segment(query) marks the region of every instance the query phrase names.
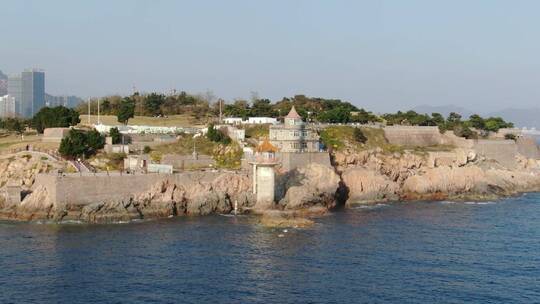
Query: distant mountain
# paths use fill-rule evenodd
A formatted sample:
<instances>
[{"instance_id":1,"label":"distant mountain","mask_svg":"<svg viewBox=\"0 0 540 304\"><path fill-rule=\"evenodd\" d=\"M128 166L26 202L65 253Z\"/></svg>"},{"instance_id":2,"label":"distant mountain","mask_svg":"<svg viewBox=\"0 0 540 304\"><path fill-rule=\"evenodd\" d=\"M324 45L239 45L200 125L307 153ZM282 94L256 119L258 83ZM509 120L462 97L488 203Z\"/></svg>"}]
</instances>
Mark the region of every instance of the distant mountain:
<instances>
[{"instance_id":1,"label":"distant mountain","mask_svg":"<svg viewBox=\"0 0 540 304\"><path fill-rule=\"evenodd\" d=\"M508 108L495 112L489 113L485 116L499 116L505 119L505 120L513 122L517 127L529 127L527 128L535 127L536 129L540 129L540 108L524 108L520 109L514 108Z\"/></svg>"},{"instance_id":2,"label":"distant mountain","mask_svg":"<svg viewBox=\"0 0 540 304\"><path fill-rule=\"evenodd\" d=\"M440 106L422 105L414 108L412 109L418 113L425 114L439 113L446 117L452 112L458 113L458 114L462 115L463 118L467 118L474 113L471 111L462 107L455 106L451 105Z\"/></svg>"},{"instance_id":3,"label":"distant mountain","mask_svg":"<svg viewBox=\"0 0 540 304\"><path fill-rule=\"evenodd\" d=\"M7 82L8 78L7 75L3 74L1 70L0 71L0 96L6 95L7 93Z\"/></svg>"}]
</instances>

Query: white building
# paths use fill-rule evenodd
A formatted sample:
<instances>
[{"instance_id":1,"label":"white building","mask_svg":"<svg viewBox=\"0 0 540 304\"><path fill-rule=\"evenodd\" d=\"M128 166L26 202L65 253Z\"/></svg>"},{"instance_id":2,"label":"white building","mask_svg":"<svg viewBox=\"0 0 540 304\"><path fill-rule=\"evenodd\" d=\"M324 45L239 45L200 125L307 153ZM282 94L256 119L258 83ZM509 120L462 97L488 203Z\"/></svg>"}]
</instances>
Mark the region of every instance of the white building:
<instances>
[{"instance_id":1,"label":"white building","mask_svg":"<svg viewBox=\"0 0 540 304\"><path fill-rule=\"evenodd\" d=\"M249 117L247 123L248 124L277 124L278 122L276 118L268 117Z\"/></svg>"},{"instance_id":2,"label":"white building","mask_svg":"<svg viewBox=\"0 0 540 304\"><path fill-rule=\"evenodd\" d=\"M17 112L16 111L16 103L15 98L9 95L4 95L6 96L0 96L0 118L11 117L15 117Z\"/></svg>"},{"instance_id":3,"label":"white building","mask_svg":"<svg viewBox=\"0 0 540 304\"><path fill-rule=\"evenodd\" d=\"M316 131L304 123L301 116L296 112L294 105L286 117L285 117L283 125L274 125L269 127L269 138L272 145L278 148L280 152L319 152L320 148L319 137Z\"/></svg>"},{"instance_id":4,"label":"white building","mask_svg":"<svg viewBox=\"0 0 540 304\"><path fill-rule=\"evenodd\" d=\"M250 117L246 120L241 119L243 118L233 117L228 117L230 118L226 118L223 120L225 124L230 124L234 125L243 124L270 124L274 125L278 123L278 121L276 118L268 117Z\"/></svg>"},{"instance_id":5,"label":"white building","mask_svg":"<svg viewBox=\"0 0 540 304\"><path fill-rule=\"evenodd\" d=\"M225 124L229 124L236 125L244 123L242 118L232 117L228 117L230 118L226 118L223 120Z\"/></svg>"}]
</instances>

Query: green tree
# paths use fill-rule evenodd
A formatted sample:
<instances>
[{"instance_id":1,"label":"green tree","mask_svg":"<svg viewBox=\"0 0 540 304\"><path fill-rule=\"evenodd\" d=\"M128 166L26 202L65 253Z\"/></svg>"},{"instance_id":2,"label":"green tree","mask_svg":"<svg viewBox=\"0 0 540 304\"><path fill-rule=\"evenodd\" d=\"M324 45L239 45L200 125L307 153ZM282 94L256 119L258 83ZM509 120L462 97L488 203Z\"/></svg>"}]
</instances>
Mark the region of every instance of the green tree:
<instances>
[{"instance_id":1,"label":"green tree","mask_svg":"<svg viewBox=\"0 0 540 304\"><path fill-rule=\"evenodd\" d=\"M466 124L461 123L454 126L454 133L456 136L463 137L467 139L473 139L478 137L478 134L470 129Z\"/></svg>"},{"instance_id":2,"label":"green tree","mask_svg":"<svg viewBox=\"0 0 540 304\"><path fill-rule=\"evenodd\" d=\"M103 148L105 141L104 137L96 130L86 132L81 130L71 129L66 137L63 138L60 144L59 153L63 156L69 158L74 158L83 156L88 157L96 153L98 150Z\"/></svg>"},{"instance_id":3,"label":"green tree","mask_svg":"<svg viewBox=\"0 0 540 304\"><path fill-rule=\"evenodd\" d=\"M118 112L117 117L118 122L122 123L126 125L127 125L129 119L134 117L135 111L135 104L131 98L125 97L120 104Z\"/></svg>"},{"instance_id":4,"label":"green tree","mask_svg":"<svg viewBox=\"0 0 540 304\"><path fill-rule=\"evenodd\" d=\"M146 113L152 116L157 116L162 114L161 107L165 102L165 96L161 94L153 93L152 93L146 97L144 101L144 106Z\"/></svg>"},{"instance_id":5,"label":"green tree","mask_svg":"<svg viewBox=\"0 0 540 304\"><path fill-rule=\"evenodd\" d=\"M12 117L4 119L4 120L0 119L0 129L3 129L14 132L18 134L22 134L26 128L27 124L28 126L28 121L20 119L21 118L10 118Z\"/></svg>"},{"instance_id":6,"label":"green tree","mask_svg":"<svg viewBox=\"0 0 540 304\"><path fill-rule=\"evenodd\" d=\"M231 143L231 141L230 137L225 134L220 130L216 129L213 124L210 124L207 131L206 136L209 140L227 145Z\"/></svg>"},{"instance_id":7,"label":"green tree","mask_svg":"<svg viewBox=\"0 0 540 304\"><path fill-rule=\"evenodd\" d=\"M320 122L333 123L347 123L351 121L351 115L350 110L345 107L337 107L330 110L322 112L317 117Z\"/></svg>"},{"instance_id":8,"label":"green tree","mask_svg":"<svg viewBox=\"0 0 540 304\"><path fill-rule=\"evenodd\" d=\"M68 127L76 125L80 122L79 113L73 109L70 109L62 106L52 107L54 108L46 107L42 108L32 119L32 127L36 129L38 133L43 133L45 128L64 127Z\"/></svg>"},{"instance_id":9,"label":"green tree","mask_svg":"<svg viewBox=\"0 0 540 304\"><path fill-rule=\"evenodd\" d=\"M118 128L116 127L112 128L111 128L109 132L109 135L112 139L112 143L115 144L119 144L121 141L121 135Z\"/></svg>"},{"instance_id":10,"label":"green tree","mask_svg":"<svg viewBox=\"0 0 540 304\"><path fill-rule=\"evenodd\" d=\"M470 125L474 128L481 130L484 130L485 128L485 121L482 117L477 114L473 114L475 115L471 115L469 118Z\"/></svg>"},{"instance_id":11,"label":"green tree","mask_svg":"<svg viewBox=\"0 0 540 304\"><path fill-rule=\"evenodd\" d=\"M105 143L105 139L97 130L93 129L93 130L89 131L85 134L86 136L86 141L88 149L91 155L92 154L93 154L104 147Z\"/></svg>"},{"instance_id":12,"label":"green tree","mask_svg":"<svg viewBox=\"0 0 540 304\"><path fill-rule=\"evenodd\" d=\"M276 115L275 111L274 111L270 100L266 99L255 99L251 108L250 115L250 116L255 117L275 117Z\"/></svg>"},{"instance_id":13,"label":"green tree","mask_svg":"<svg viewBox=\"0 0 540 304\"><path fill-rule=\"evenodd\" d=\"M59 152L62 156L70 158L75 158L81 156L86 155L87 150L86 141L86 137L83 131L73 129L69 131L67 136L62 139L59 148Z\"/></svg>"}]
</instances>

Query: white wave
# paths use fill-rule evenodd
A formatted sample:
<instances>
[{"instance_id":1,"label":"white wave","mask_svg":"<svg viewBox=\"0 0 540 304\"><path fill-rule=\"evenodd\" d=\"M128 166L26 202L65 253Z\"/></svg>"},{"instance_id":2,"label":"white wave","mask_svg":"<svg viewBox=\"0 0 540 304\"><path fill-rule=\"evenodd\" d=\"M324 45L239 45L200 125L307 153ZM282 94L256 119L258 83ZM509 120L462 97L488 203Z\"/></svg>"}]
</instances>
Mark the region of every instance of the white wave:
<instances>
[{"instance_id":1,"label":"white wave","mask_svg":"<svg viewBox=\"0 0 540 304\"><path fill-rule=\"evenodd\" d=\"M369 204L352 207L352 209L359 209L370 210L382 208L390 205L382 203L378 203L376 204Z\"/></svg>"},{"instance_id":2,"label":"white wave","mask_svg":"<svg viewBox=\"0 0 540 304\"><path fill-rule=\"evenodd\" d=\"M480 201L476 202L464 202L464 204L471 205L489 205L496 204L496 202L490 201Z\"/></svg>"},{"instance_id":3,"label":"white wave","mask_svg":"<svg viewBox=\"0 0 540 304\"><path fill-rule=\"evenodd\" d=\"M61 224L84 224L84 222L79 220L64 220L59 222Z\"/></svg>"}]
</instances>

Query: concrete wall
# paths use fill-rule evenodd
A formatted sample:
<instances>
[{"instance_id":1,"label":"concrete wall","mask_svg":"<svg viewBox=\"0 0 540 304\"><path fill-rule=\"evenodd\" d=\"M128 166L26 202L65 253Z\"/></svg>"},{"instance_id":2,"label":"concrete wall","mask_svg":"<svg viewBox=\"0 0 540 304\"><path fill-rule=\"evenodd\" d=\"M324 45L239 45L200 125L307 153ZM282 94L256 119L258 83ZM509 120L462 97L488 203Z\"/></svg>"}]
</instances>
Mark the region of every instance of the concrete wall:
<instances>
[{"instance_id":1,"label":"concrete wall","mask_svg":"<svg viewBox=\"0 0 540 304\"><path fill-rule=\"evenodd\" d=\"M456 136L453 132L454 131L446 131L445 133L441 135L443 145L448 145L458 147L456 148L470 149L474 147L475 142L474 140Z\"/></svg>"},{"instance_id":2,"label":"concrete wall","mask_svg":"<svg viewBox=\"0 0 540 304\"><path fill-rule=\"evenodd\" d=\"M410 146L430 146L439 145L443 143L443 141L438 127L424 126L388 126L383 128L385 136L389 143L397 145Z\"/></svg>"},{"instance_id":3,"label":"concrete wall","mask_svg":"<svg viewBox=\"0 0 540 304\"><path fill-rule=\"evenodd\" d=\"M70 129L68 128L45 128L43 134L42 141L45 142L51 142L60 143L63 138L68 135Z\"/></svg>"},{"instance_id":4,"label":"concrete wall","mask_svg":"<svg viewBox=\"0 0 540 304\"><path fill-rule=\"evenodd\" d=\"M495 160L499 163L508 168L515 168L517 164L516 160L516 156L518 152L518 148L516 143L512 140L476 140L475 142L474 149L477 153L486 157L486 158Z\"/></svg>"},{"instance_id":5,"label":"concrete wall","mask_svg":"<svg viewBox=\"0 0 540 304\"><path fill-rule=\"evenodd\" d=\"M525 137L519 137L516 141L518 152L522 155L528 158L539 159L540 159L540 152L536 139L532 137L528 137L524 136Z\"/></svg>"},{"instance_id":6,"label":"concrete wall","mask_svg":"<svg viewBox=\"0 0 540 304\"><path fill-rule=\"evenodd\" d=\"M210 156L206 155L198 155L198 159L194 159L192 155L191 155L164 154L161 160L161 164L172 165L174 169L178 169L180 170L194 168L200 168L213 166L215 163L214 159Z\"/></svg>"},{"instance_id":7,"label":"concrete wall","mask_svg":"<svg viewBox=\"0 0 540 304\"><path fill-rule=\"evenodd\" d=\"M311 163L316 163L331 167L330 158L328 152L315 152L297 153L277 152L276 156L281 162L281 169L285 171L289 171L301 167L305 166Z\"/></svg>"},{"instance_id":8,"label":"concrete wall","mask_svg":"<svg viewBox=\"0 0 540 304\"><path fill-rule=\"evenodd\" d=\"M178 174L139 174L135 175L129 174L113 174L109 175L105 174L89 175L70 174L61 176L52 174L40 174L36 177L35 188L41 185L46 188L52 200L60 204L70 203L76 205L84 205L97 202L101 202L122 200L126 200L138 193L148 190L158 182L168 179L177 184L190 184L199 180L210 182L220 173L208 172L187 172Z\"/></svg>"},{"instance_id":9,"label":"concrete wall","mask_svg":"<svg viewBox=\"0 0 540 304\"><path fill-rule=\"evenodd\" d=\"M500 128L497 133L490 132L489 137L491 139L504 139L506 134L512 134L516 136L521 136L522 134L522 130L518 128Z\"/></svg>"}]
</instances>

